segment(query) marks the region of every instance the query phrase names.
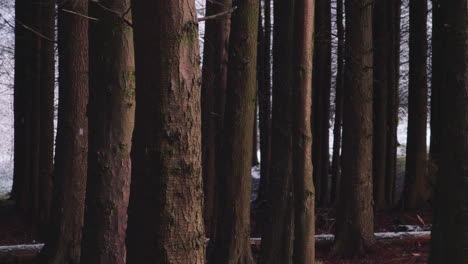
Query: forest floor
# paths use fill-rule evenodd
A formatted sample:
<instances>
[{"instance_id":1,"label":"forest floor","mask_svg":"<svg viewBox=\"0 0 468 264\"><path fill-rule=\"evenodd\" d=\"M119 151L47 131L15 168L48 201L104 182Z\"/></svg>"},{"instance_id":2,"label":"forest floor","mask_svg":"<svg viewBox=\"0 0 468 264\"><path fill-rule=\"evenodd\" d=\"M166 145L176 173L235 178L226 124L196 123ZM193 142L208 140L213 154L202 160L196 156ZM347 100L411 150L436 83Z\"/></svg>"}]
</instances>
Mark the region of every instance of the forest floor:
<instances>
[{"instance_id":1,"label":"forest floor","mask_svg":"<svg viewBox=\"0 0 468 264\"><path fill-rule=\"evenodd\" d=\"M379 240L372 252L362 256L351 259L339 259L330 256L330 252L332 243L318 243L316 251L317 263L324 264L416 264L427 263L430 241L428 237L423 238L403 239ZM10 201L0 201L0 246L26 244L32 244L41 243L37 230L32 223L28 223L25 216L17 212ZM419 230L428 230L432 221L432 217L429 210L421 210L423 211L408 212L394 211L377 213L375 219L375 232L399 232ZM334 210L318 209L316 223L316 234L328 234L334 232ZM259 253L258 248L254 247L254 253ZM257 233L254 237L260 237Z\"/></svg>"}]
</instances>

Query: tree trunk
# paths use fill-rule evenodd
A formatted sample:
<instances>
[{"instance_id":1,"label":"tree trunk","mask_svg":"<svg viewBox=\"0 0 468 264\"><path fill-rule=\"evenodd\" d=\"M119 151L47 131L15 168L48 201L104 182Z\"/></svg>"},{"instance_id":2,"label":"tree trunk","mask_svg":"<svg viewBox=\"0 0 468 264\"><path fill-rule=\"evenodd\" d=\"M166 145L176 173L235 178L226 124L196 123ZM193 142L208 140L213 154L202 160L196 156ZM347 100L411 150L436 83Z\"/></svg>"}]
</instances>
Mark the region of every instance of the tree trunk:
<instances>
[{"instance_id":1,"label":"tree trunk","mask_svg":"<svg viewBox=\"0 0 468 264\"><path fill-rule=\"evenodd\" d=\"M262 64L262 76L260 79L258 95L259 113L260 143L260 155L261 159L260 170L260 175L261 175L259 188L257 202L262 203L267 199L267 193L269 189L271 156L271 77L271 0L264 0L264 24L262 33L259 42L259 50L262 54L263 62L257 62Z\"/></svg>"},{"instance_id":2,"label":"tree trunk","mask_svg":"<svg viewBox=\"0 0 468 264\"><path fill-rule=\"evenodd\" d=\"M128 218L127 243L127 264L162 263L172 264L179 263L189 263L200 264L205 263L205 235L203 225L203 196L201 160L201 123L199 54L197 21L194 1L175 0L171 1L147 1L133 0L132 5L133 26L135 39L136 97L135 127L132 144L132 179Z\"/></svg>"},{"instance_id":3,"label":"tree trunk","mask_svg":"<svg viewBox=\"0 0 468 264\"><path fill-rule=\"evenodd\" d=\"M314 142L312 159L314 168L313 173L316 184L317 192L317 202L321 205L328 205L330 196L328 172L329 168L329 117L330 99L331 77L331 4L330 0L317 0L316 3L317 10L315 20L315 48L313 56L315 68L314 66L313 91L313 110L314 114L312 120Z\"/></svg>"},{"instance_id":4,"label":"tree trunk","mask_svg":"<svg viewBox=\"0 0 468 264\"><path fill-rule=\"evenodd\" d=\"M337 34L338 41L337 52L337 66L335 94L335 113L333 135L334 135L332 159L332 167L331 171L332 175L331 194L331 198L334 204L338 203L340 193L339 189L341 178L341 161L340 157L341 141L342 136L341 132L342 128L343 110L343 98L344 82L343 78L344 66L344 49L345 41L344 37L343 14L343 0L337 0L336 14Z\"/></svg>"},{"instance_id":5,"label":"tree trunk","mask_svg":"<svg viewBox=\"0 0 468 264\"><path fill-rule=\"evenodd\" d=\"M133 50L133 37L132 30L121 17L131 20L130 16L125 12L130 8L130 0L110 0L106 1L90 2L89 10L90 16L99 20L90 23L89 34L90 69L89 70L90 88L88 114L89 118L89 139L88 176L86 194L86 210L83 231L82 253L81 264L106 263L124 264L126 255L125 242L127 222L127 211L130 189L131 167L130 155L135 103L134 99L135 87L135 74Z\"/></svg>"},{"instance_id":6,"label":"tree trunk","mask_svg":"<svg viewBox=\"0 0 468 264\"><path fill-rule=\"evenodd\" d=\"M255 99L254 118L253 123L254 121L253 128L253 134L252 153L252 167L259 165L259 161L257 156L258 144L257 138L257 134L258 128L257 130L258 125L257 112L258 112L257 95L257 86L259 85L256 85Z\"/></svg>"},{"instance_id":7,"label":"tree trunk","mask_svg":"<svg viewBox=\"0 0 468 264\"><path fill-rule=\"evenodd\" d=\"M376 0L374 4L373 36L374 40L374 57L380 59L374 61L374 94L373 109L374 113L373 117L373 164L374 196L374 209L379 210L391 209L393 201L393 188L396 170L395 171L396 145L397 103L395 99L398 89L398 72L395 72L395 65L399 65L399 36L400 32L397 21L399 21L399 1L395 1Z\"/></svg>"},{"instance_id":8,"label":"tree trunk","mask_svg":"<svg viewBox=\"0 0 468 264\"><path fill-rule=\"evenodd\" d=\"M219 168L218 174L223 176L220 186L220 198L218 212L217 230L215 236L213 254L210 263L223 264L248 264L253 263L249 240L250 234L250 205L251 183L252 145L252 135L254 120L256 80L256 66L257 44L258 16L259 6L257 1L251 0L237 0L237 10L232 15L232 20L229 47L228 88L226 98L226 108L224 126L222 161Z\"/></svg>"},{"instance_id":9,"label":"tree trunk","mask_svg":"<svg viewBox=\"0 0 468 264\"><path fill-rule=\"evenodd\" d=\"M202 154L204 193L204 211L205 227L207 236L212 237L214 229L216 225L216 198L215 200L217 182L216 169L221 151L222 131L227 80L228 43L230 28L230 18L223 19L214 19L205 21L205 32L203 62L202 77L201 101L202 117ZM206 16L222 13L231 8L232 0L218 0L216 1L206 1Z\"/></svg>"},{"instance_id":10,"label":"tree trunk","mask_svg":"<svg viewBox=\"0 0 468 264\"><path fill-rule=\"evenodd\" d=\"M40 99L40 123L39 176L40 182L39 187L40 191L39 196L39 221L45 226L49 219L51 209L53 190L53 177L52 179L53 167L54 135L54 100L55 78L55 57L54 42L45 39L41 39L41 58ZM42 1L41 9L42 17L41 30L42 34L51 40L55 40L55 1L49 0L45 2Z\"/></svg>"},{"instance_id":11,"label":"tree trunk","mask_svg":"<svg viewBox=\"0 0 468 264\"><path fill-rule=\"evenodd\" d=\"M467 135L468 119L468 46L468 35L467 26L468 18L467 2L463 0L456 0L452 1L437 1L438 15L435 21L441 38L438 46L440 54L440 60L435 61L441 64L434 66L441 71L440 75L445 77L440 83L441 93L439 109L441 118L440 123L442 130L440 145L440 169L438 170L437 181L430 259L429 263L434 264L450 263L459 264L467 263L468 257L468 206L468 183L467 179L468 171L468 139Z\"/></svg>"},{"instance_id":12,"label":"tree trunk","mask_svg":"<svg viewBox=\"0 0 468 264\"><path fill-rule=\"evenodd\" d=\"M313 264L315 261L315 216L314 211L315 207L313 178L311 178L312 172L312 142L311 125L312 91L312 67L314 40L313 42L314 15L315 1L311 0L297 0L295 6L294 60L293 64L294 70L294 79L295 87L293 91L293 99L295 106L293 111L294 115L293 136L293 166L294 180L293 189L295 217L294 226L293 262L296 264Z\"/></svg>"},{"instance_id":13,"label":"tree trunk","mask_svg":"<svg viewBox=\"0 0 468 264\"><path fill-rule=\"evenodd\" d=\"M410 0L410 10L409 71L408 127L405 182L405 190L402 202L402 207L406 209L416 209L427 204L430 192L429 184L427 174L426 130L427 124L427 38L427 1L414 0Z\"/></svg>"},{"instance_id":14,"label":"tree trunk","mask_svg":"<svg viewBox=\"0 0 468 264\"><path fill-rule=\"evenodd\" d=\"M88 19L82 16L63 11L63 9L85 15L87 14L87 1L76 0L58 4L58 41L59 63L59 107L55 162L54 181L55 188L52 220L49 235L46 239L46 245L41 253L44 263L76 264L80 262L81 235L83 220L86 180L88 137L88 122L86 117L88 97Z\"/></svg>"},{"instance_id":15,"label":"tree trunk","mask_svg":"<svg viewBox=\"0 0 468 264\"><path fill-rule=\"evenodd\" d=\"M270 178L265 209L266 214L265 221L263 225L262 244L260 256L260 263L271 264L292 264L293 222L293 203L291 195L292 189L292 172L293 168L292 161L292 125L293 121L292 114L292 97L293 77L292 67L293 45L294 1L284 1L278 0L274 2L273 65L273 98L271 140L271 159Z\"/></svg>"},{"instance_id":16,"label":"tree trunk","mask_svg":"<svg viewBox=\"0 0 468 264\"><path fill-rule=\"evenodd\" d=\"M375 243L374 233L372 195L372 71L373 60L372 51L372 6L370 0L347 0L346 5L346 48L345 83L349 85L344 91L343 142L343 174L341 184L341 192L338 209L335 244L332 250L333 254L341 256L349 256L363 254Z\"/></svg>"}]
</instances>

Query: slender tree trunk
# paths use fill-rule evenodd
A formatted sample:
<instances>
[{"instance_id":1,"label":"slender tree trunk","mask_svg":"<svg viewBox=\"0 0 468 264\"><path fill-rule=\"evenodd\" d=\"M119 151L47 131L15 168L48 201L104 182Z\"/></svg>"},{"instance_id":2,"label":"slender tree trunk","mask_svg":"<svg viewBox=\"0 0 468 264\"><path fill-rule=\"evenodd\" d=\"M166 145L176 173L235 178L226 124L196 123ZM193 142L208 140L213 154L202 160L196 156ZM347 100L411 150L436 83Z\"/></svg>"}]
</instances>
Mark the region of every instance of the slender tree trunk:
<instances>
[{"instance_id":1,"label":"slender tree trunk","mask_svg":"<svg viewBox=\"0 0 468 264\"><path fill-rule=\"evenodd\" d=\"M337 204L340 192L339 190L341 175L341 165L340 154L342 133L341 135L343 112L343 96L344 82L343 78L344 66L344 47L345 41L344 37L343 14L343 0L337 0L336 17L338 45L337 50L337 67L335 95L335 113L333 135L334 135L332 159L332 167L331 171L332 175L331 194L331 198L334 203Z\"/></svg>"},{"instance_id":2,"label":"slender tree trunk","mask_svg":"<svg viewBox=\"0 0 468 264\"><path fill-rule=\"evenodd\" d=\"M220 186L221 198L219 202L217 230L214 242L214 251L210 263L223 264L249 264L253 262L250 246L250 208L252 145L252 135L254 120L255 101L258 16L259 6L257 1L251 0L240 0L236 2L237 10L232 15L231 31L229 42L229 53L228 86L226 98L226 108L224 126L224 136L222 156L223 160L219 168L218 174L223 176Z\"/></svg>"},{"instance_id":3,"label":"slender tree trunk","mask_svg":"<svg viewBox=\"0 0 468 264\"><path fill-rule=\"evenodd\" d=\"M40 120L39 171L39 190L39 202L40 206L39 211L39 221L45 226L49 219L51 209L53 190L53 178L52 180L53 166L54 136L54 99L55 77L55 57L54 42L45 39L41 39L41 52L40 105ZM55 1L49 0L47 1L41 1L41 14L42 18L41 29L42 34L51 40L55 40Z\"/></svg>"},{"instance_id":4,"label":"slender tree trunk","mask_svg":"<svg viewBox=\"0 0 468 264\"><path fill-rule=\"evenodd\" d=\"M136 88L136 102L135 127L132 144L132 179L128 218L127 243L127 264L164 263L170 264L181 263L189 263L200 264L205 263L205 235L203 225L203 196L201 158L201 121L198 28L194 1L177 0L173 1L147 1L133 0L132 5L133 25L135 40Z\"/></svg>"},{"instance_id":5,"label":"slender tree trunk","mask_svg":"<svg viewBox=\"0 0 468 264\"><path fill-rule=\"evenodd\" d=\"M440 60L435 61L441 64L434 66L441 71L440 75L445 77L440 83L441 93L439 109L441 118L440 123L442 130L440 145L440 167L438 171L434 215L434 222L432 232L431 253L429 263L434 264L450 263L459 264L465 264L468 260L468 213L466 209L468 205L468 139L467 135L468 119L468 32L467 27L468 17L467 2L463 0L437 2L438 16L436 21L441 41L437 47L441 55Z\"/></svg>"},{"instance_id":6,"label":"slender tree trunk","mask_svg":"<svg viewBox=\"0 0 468 264\"><path fill-rule=\"evenodd\" d=\"M427 121L427 28L427 1L415 0L410 0L410 25L409 56L410 60L409 65L409 88L408 111L408 129L405 179L405 190L402 205L404 209L414 209L419 208L427 203L430 193L427 171L426 133Z\"/></svg>"},{"instance_id":7,"label":"slender tree trunk","mask_svg":"<svg viewBox=\"0 0 468 264\"><path fill-rule=\"evenodd\" d=\"M375 243L374 235L372 195L372 90L373 76L372 67L373 63L372 48L372 9L371 0L347 0L346 5L346 50L345 81L348 85L344 92L343 141L343 174L341 184L341 192L338 209L336 232L336 237L332 251L334 255L345 256L350 256L364 253Z\"/></svg>"},{"instance_id":8,"label":"slender tree trunk","mask_svg":"<svg viewBox=\"0 0 468 264\"><path fill-rule=\"evenodd\" d=\"M260 163L259 162L257 155L258 145L257 136L258 128L257 130L258 125L258 121L257 117L258 117L257 113L258 113L257 95L258 81L256 87L255 99L254 118L253 123L254 121L253 128L253 134L252 153L252 167L256 166Z\"/></svg>"},{"instance_id":9,"label":"slender tree trunk","mask_svg":"<svg viewBox=\"0 0 468 264\"><path fill-rule=\"evenodd\" d=\"M293 121L292 114L292 97L293 77L292 67L293 45L294 1L287 1L275 0L274 5L273 64L273 98L271 140L271 157L270 180L267 194L265 222L263 228L260 263L269 264L285 264L292 263L293 229L293 203L291 195L293 171L292 158L292 125Z\"/></svg>"},{"instance_id":10,"label":"slender tree trunk","mask_svg":"<svg viewBox=\"0 0 468 264\"><path fill-rule=\"evenodd\" d=\"M59 107L55 162L54 183L55 188L52 220L49 235L46 239L46 243L42 253L44 263L55 264L78 264L80 260L82 226L83 222L87 163L87 146L88 124L86 114L88 99L88 19L62 10L64 9L87 15L87 1L69 1L58 5L58 41L59 63Z\"/></svg>"},{"instance_id":11,"label":"slender tree trunk","mask_svg":"<svg viewBox=\"0 0 468 264\"><path fill-rule=\"evenodd\" d=\"M396 170L395 171L396 149L397 101L395 100L398 93L398 72L395 66L399 64L399 37L396 37L400 34L399 25L399 3L394 1L376 0L374 4L373 39L374 37L374 57L379 59L374 61L374 97L373 108L374 112L373 119L373 154L374 206L376 210L390 209L393 202L393 188Z\"/></svg>"},{"instance_id":12,"label":"slender tree trunk","mask_svg":"<svg viewBox=\"0 0 468 264\"><path fill-rule=\"evenodd\" d=\"M258 96L259 108L260 148L261 160L260 183L257 201L262 202L267 199L267 193L269 189L271 156L271 78L271 4L271 0L264 0L264 23L262 35L260 42L259 52L262 52L263 63L262 82L259 86Z\"/></svg>"},{"instance_id":13,"label":"slender tree trunk","mask_svg":"<svg viewBox=\"0 0 468 264\"><path fill-rule=\"evenodd\" d=\"M310 176L312 175L312 145L311 122L312 98L312 67L314 40L313 42L314 15L315 1L311 0L297 0L295 8L295 35L294 64L293 62L295 87L293 93L293 99L295 103L293 133L293 154L294 160L293 164L294 180L294 211L295 209L293 260L295 264L313 264L315 261L315 217L314 212L315 206L313 181ZM328 118L326 120L328 124Z\"/></svg>"},{"instance_id":14,"label":"slender tree trunk","mask_svg":"<svg viewBox=\"0 0 468 264\"><path fill-rule=\"evenodd\" d=\"M217 165L220 161L215 158L220 156L220 152L222 137L222 126L223 122L227 76L228 44L230 28L230 18L220 19L207 20L205 26L205 32L203 62L201 98L202 120L202 150L204 193L204 211L205 227L207 236L212 237L214 229L216 225L216 198L215 200L217 183L216 170ZM216 1L206 1L206 16L222 13L231 8L232 0L218 0Z\"/></svg>"},{"instance_id":15,"label":"slender tree trunk","mask_svg":"<svg viewBox=\"0 0 468 264\"><path fill-rule=\"evenodd\" d=\"M126 260L126 251L125 244L127 221L127 211L130 189L131 167L130 155L134 116L135 103L134 99L135 87L135 82L132 29L125 23L121 16L130 21L132 17L125 12L130 8L130 0L109 0L105 1L90 2L89 10L90 16L99 20L90 23L89 34L90 45L89 50L90 57L89 82L90 88L88 114L89 118L89 139L88 176L86 194L86 209L83 232L81 264L106 263L124 264Z\"/></svg>"}]
</instances>

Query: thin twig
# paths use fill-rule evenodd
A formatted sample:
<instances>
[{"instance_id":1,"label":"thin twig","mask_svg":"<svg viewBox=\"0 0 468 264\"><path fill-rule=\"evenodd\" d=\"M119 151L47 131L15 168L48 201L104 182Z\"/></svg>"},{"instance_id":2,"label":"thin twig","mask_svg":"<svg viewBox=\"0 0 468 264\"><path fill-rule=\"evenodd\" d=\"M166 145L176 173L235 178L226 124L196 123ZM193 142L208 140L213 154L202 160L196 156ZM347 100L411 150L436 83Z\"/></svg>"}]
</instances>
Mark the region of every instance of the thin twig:
<instances>
[{"instance_id":1,"label":"thin twig","mask_svg":"<svg viewBox=\"0 0 468 264\"><path fill-rule=\"evenodd\" d=\"M214 15L202 17L198 18L198 22L200 22L208 20L221 18L234 12L237 8L238 7L234 7L231 9Z\"/></svg>"},{"instance_id":2,"label":"thin twig","mask_svg":"<svg viewBox=\"0 0 468 264\"><path fill-rule=\"evenodd\" d=\"M61 9L62 11L76 15L92 20L97 21L99 20L96 18L90 17L86 15L79 13L69 10L65 9Z\"/></svg>"}]
</instances>

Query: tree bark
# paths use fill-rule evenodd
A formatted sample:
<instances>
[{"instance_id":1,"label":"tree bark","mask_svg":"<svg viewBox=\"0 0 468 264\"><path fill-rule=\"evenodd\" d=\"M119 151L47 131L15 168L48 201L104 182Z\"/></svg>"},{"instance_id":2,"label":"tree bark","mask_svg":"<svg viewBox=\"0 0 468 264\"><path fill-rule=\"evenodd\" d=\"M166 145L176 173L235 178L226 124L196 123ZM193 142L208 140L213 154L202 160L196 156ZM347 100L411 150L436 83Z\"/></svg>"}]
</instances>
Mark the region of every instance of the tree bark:
<instances>
[{"instance_id":1,"label":"tree bark","mask_svg":"<svg viewBox=\"0 0 468 264\"><path fill-rule=\"evenodd\" d=\"M294 18L294 1L287 1L275 0L274 4L273 43L273 98L271 140L271 159L270 178L265 209L266 215L263 227L260 263L270 264L285 264L292 263L293 229L293 199L291 195L293 183L292 178L292 128L293 121L292 114L293 109L292 104L293 71L292 70Z\"/></svg>"},{"instance_id":2,"label":"tree bark","mask_svg":"<svg viewBox=\"0 0 468 264\"><path fill-rule=\"evenodd\" d=\"M405 178L405 190L402 202L402 207L406 209L416 209L427 204L430 193L427 171L426 126L427 128L427 24L427 1L410 0L410 10L409 71L408 123L406 165Z\"/></svg>"},{"instance_id":3,"label":"tree bark","mask_svg":"<svg viewBox=\"0 0 468 264\"><path fill-rule=\"evenodd\" d=\"M194 1L177 0L173 1L147 1L133 0L132 11L135 44L136 84L136 101L135 126L132 144L132 179L128 218L127 243L127 264L164 263L170 264L181 263L189 263L200 264L205 263L205 235L203 225L203 193L201 161L201 135L200 82L198 32L196 13Z\"/></svg>"},{"instance_id":4,"label":"tree bark","mask_svg":"<svg viewBox=\"0 0 468 264\"><path fill-rule=\"evenodd\" d=\"M81 263L85 264L100 263L107 263L124 264L126 253L125 244L127 221L127 211L130 189L131 167L130 155L134 116L135 103L134 99L135 89L135 74L133 50L133 37L132 30L121 17L131 21L131 17L126 12L130 7L130 0L104 0L106 1L90 2L89 10L90 16L99 19L90 23L89 32L89 52L90 56L89 81L90 88L88 114L89 118L89 137L88 176L86 194L86 210L83 231L82 252Z\"/></svg>"},{"instance_id":5,"label":"tree bark","mask_svg":"<svg viewBox=\"0 0 468 264\"><path fill-rule=\"evenodd\" d=\"M46 245L41 253L43 263L54 264L76 264L80 262L81 238L84 210L88 144L88 121L86 117L88 98L88 19L82 16L63 11L68 10L81 14L86 15L88 6L86 1L74 0L58 4L58 42L59 64L59 107L54 176L54 196L53 213L49 235L46 239Z\"/></svg>"},{"instance_id":6,"label":"tree bark","mask_svg":"<svg viewBox=\"0 0 468 264\"><path fill-rule=\"evenodd\" d=\"M227 80L228 44L230 28L230 17L222 19L207 20L205 26L204 52L203 59L201 100L202 114L202 149L204 196L204 211L205 227L207 236L212 237L216 224L216 190L217 183L216 170L217 165L220 161L215 158L221 155L222 128L223 126L225 99ZM206 16L218 14L226 11L230 9L232 4L232 0L219 0L215 1L206 1Z\"/></svg>"},{"instance_id":7,"label":"tree bark","mask_svg":"<svg viewBox=\"0 0 468 264\"><path fill-rule=\"evenodd\" d=\"M293 161L294 185L293 189L295 217L294 226L293 262L296 264L313 264L315 261L315 216L314 212L315 208L314 191L313 179L311 179L312 171L312 145L311 122L312 98L312 72L313 68L312 64L314 43L313 39L314 17L315 1L311 0L297 0L295 6L294 60L293 64L294 70L295 87L293 91L293 99L295 103L294 111L293 140Z\"/></svg>"},{"instance_id":8,"label":"tree bark","mask_svg":"<svg viewBox=\"0 0 468 264\"><path fill-rule=\"evenodd\" d=\"M370 0L347 0L346 5L346 50L345 81L348 85L344 92L343 141L343 174L341 184L341 193L338 208L336 232L336 239L332 250L333 254L341 256L351 256L365 253L375 242L374 233L372 195L372 77L373 58L372 53L372 5Z\"/></svg>"},{"instance_id":9,"label":"tree bark","mask_svg":"<svg viewBox=\"0 0 468 264\"><path fill-rule=\"evenodd\" d=\"M330 99L331 77L331 0L317 0L316 3L317 10L315 18L315 48L313 56L315 68L314 66L313 91L313 110L314 114L312 120L313 134L313 154L312 156L314 169L313 174L315 185L317 192L316 196L318 204L323 205L327 205L330 199L328 171L329 169L329 117Z\"/></svg>"},{"instance_id":10,"label":"tree bark","mask_svg":"<svg viewBox=\"0 0 468 264\"><path fill-rule=\"evenodd\" d=\"M220 198L218 210L218 220L214 243L214 251L211 257L211 263L249 264L253 262L249 241L250 233L250 206L251 184L252 143L252 135L254 120L256 80L257 35L259 3L253 0L240 0L236 1L237 10L232 15L231 31L229 42L229 52L228 85L225 111L222 159L218 172L219 175L223 175L220 186Z\"/></svg>"},{"instance_id":11,"label":"tree bark","mask_svg":"<svg viewBox=\"0 0 468 264\"><path fill-rule=\"evenodd\" d=\"M340 192L339 189L341 178L341 163L340 154L342 134L343 104L344 80L343 81L344 63L344 49L345 41L344 37L343 14L343 0L337 0L336 14L337 36L338 40L337 53L337 66L335 94L335 113L333 133L334 136L332 158L332 166L331 171L332 175L331 194L331 199L335 205L338 201Z\"/></svg>"},{"instance_id":12,"label":"tree bark","mask_svg":"<svg viewBox=\"0 0 468 264\"><path fill-rule=\"evenodd\" d=\"M429 263L434 264L450 263L459 264L467 263L468 257L468 209L468 139L467 135L468 119L468 57L467 4L465 0L456 0L452 1L436 1L438 19L434 21L437 25L441 42L439 44L440 60L435 60L441 64L433 66L441 71L440 75L445 77L441 82L440 104L440 124L443 128L440 143L440 169L438 170L435 201L430 258Z\"/></svg>"}]
</instances>

